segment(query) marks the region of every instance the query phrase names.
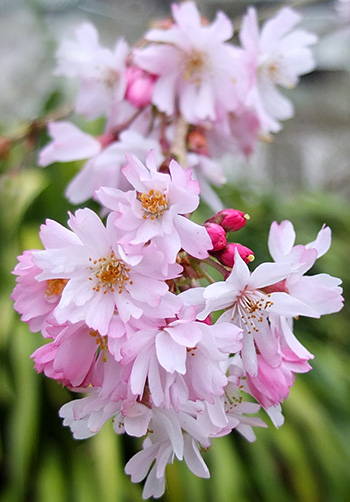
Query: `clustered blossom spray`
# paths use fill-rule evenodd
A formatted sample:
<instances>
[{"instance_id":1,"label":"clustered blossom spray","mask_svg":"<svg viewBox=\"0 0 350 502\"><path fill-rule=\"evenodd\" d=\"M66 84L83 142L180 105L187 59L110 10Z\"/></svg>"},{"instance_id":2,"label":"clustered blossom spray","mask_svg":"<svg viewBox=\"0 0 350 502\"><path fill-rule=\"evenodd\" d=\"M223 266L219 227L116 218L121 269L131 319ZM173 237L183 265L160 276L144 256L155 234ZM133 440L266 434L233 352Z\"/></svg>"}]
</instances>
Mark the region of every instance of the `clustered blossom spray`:
<instances>
[{"instance_id":1,"label":"clustered blossom spray","mask_svg":"<svg viewBox=\"0 0 350 502\"><path fill-rule=\"evenodd\" d=\"M272 222L268 242L272 260L251 270L254 252L239 242L239 230L246 225L250 217L239 209L224 208L212 186L226 182L219 161L226 153L249 157L260 138L266 138L281 129L281 121L293 116L293 106L278 88L296 86L299 76L312 70L315 65L310 47L317 39L311 34L294 28L301 16L286 6L259 29L255 8L249 8L243 19L239 37L240 45L231 44L232 22L220 11L212 23L201 16L194 2L172 4L172 16L146 33L142 45L133 49L121 38L112 50L100 45L95 28L87 22L77 29L75 40L63 42L57 52L57 73L77 80L79 88L74 110L89 120L105 117L105 131L95 138L68 121L54 122L47 127L52 140L40 153L39 162L43 167L53 162L87 161L66 189L66 197L77 205L92 198L100 204L105 221L87 207L69 215L68 228L48 219L39 230L43 249L24 251L14 271L18 281L12 295L16 309L33 332L40 331L47 342L32 354L37 371L86 396L63 405L59 413L78 440L96 434L107 420L113 419L115 433L145 438L142 449L124 467L134 483L145 479L143 497L160 497L165 489L165 467L175 459L184 460L195 476L209 477L209 472L200 451L210 447L213 439L236 430L252 442L255 438L253 427L267 426L256 414L262 406L277 427L283 423L281 403L287 398L296 374L309 371L312 355L293 334L293 318L300 316L318 317L342 309L341 281L326 274L306 275L317 259L329 250L332 231L324 225L313 242L295 246L295 231L290 221ZM195 223L192 218L202 198L215 214L202 224ZM220 281L211 278L213 269L222 276Z\"/></svg>"}]
</instances>

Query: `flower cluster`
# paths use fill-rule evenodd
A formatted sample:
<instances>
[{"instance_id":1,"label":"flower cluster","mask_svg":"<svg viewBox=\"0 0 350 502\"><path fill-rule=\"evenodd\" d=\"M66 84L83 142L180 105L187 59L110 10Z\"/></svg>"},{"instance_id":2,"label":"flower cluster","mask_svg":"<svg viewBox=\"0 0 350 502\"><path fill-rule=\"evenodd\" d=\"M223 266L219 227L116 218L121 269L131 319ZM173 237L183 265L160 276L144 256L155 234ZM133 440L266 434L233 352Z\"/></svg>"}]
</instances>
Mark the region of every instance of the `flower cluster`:
<instances>
[{"instance_id":1,"label":"flower cluster","mask_svg":"<svg viewBox=\"0 0 350 502\"><path fill-rule=\"evenodd\" d=\"M228 239L246 225L249 216L238 209L224 209L211 186L225 181L218 160L229 151L249 156L259 139L279 130L281 121L292 116L292 104L277 91L277 86L295 86L300 75L314 68L310 46L315 40L314 35L293 29L300 16L286 7L259 30L256 12L251 7L244 18L240 34L241 48L229 42L233 34L231 21L220 11L212 23L201 17L193 1L172 6L172 17L148 32L139 48L131 49L120 39L112 51L100 45L94 26L85 23L76 31L76 40L64 43L59 47L57 73L76 79L80 85L75 110L90 120L103 116L107 123L102 135L94 138L66 120L48 125L52 140L41 152L39 162L44 166L56 161L87 160L83 168L68 186L66 194L71 203L80 203L92 198L100 203L105 221L89 208L79 209L68 218L69 229L50 219L41 226L40 236L43 248L23 252L14 271L18 281L12 295L16 309L33 332L40 330L47 342L32 354L37 371L86 396L63 405L59 413L78 440L95 434L112 417L116 433L145 438L142 449L125 466L133 482L145 480L143 497L160 497L165 489L165 466L175 459L184 460L196 476L209 477L209 472L200 452L210 447L212 440L235 429L252 442L255 438L253 427L266 425L256 414L262 406L277 426L282 424L281 403L288 395L297 373L309 372L312 355L293 334L293 318L300 316L316 317L342 309L341 281L326 274L304 275L330 247L331 231L324 225L313 242L296 246L293 225L288 221L272 224L268 244L273 261L249 270L255 254L244 245ZM217 213L201 225L191 219L202 197ZM213 272L221 274L222 281L212 279Z\"/></svg>"}]
</instances>

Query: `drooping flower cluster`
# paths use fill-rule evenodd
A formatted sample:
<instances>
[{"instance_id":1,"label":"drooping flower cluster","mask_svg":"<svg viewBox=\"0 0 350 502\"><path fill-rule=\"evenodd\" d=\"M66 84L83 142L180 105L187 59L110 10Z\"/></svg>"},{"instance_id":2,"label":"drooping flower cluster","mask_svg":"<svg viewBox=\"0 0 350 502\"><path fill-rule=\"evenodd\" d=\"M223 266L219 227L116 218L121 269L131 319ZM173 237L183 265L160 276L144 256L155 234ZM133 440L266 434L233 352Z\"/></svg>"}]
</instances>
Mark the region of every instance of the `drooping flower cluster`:
<instances>
[{"instance_id":1,"label":"drooping flower cluster","mask_svg":"<svg viewBox=\"0 0 350 502\"><path fill-rule=\"evenodd\" d=\"M196 476L210 477L200 451L209 447L213 438L228 434L235 428L251 442L256 438L252 427L266 425L256 414L262 405L276 425L282 425L281 403L288 395L296 374L309 371L312 355L293 334L293 317L302 316L316 317L342 309L340 280L326 274L304 275L331 245L331 230L325 225L311 244L295 246L294 226L288 221L270 226L269 249L273 261L249 270L255 253L231 237L245 225L250 216L237 209L224 209L210 185L224 182L218 159L228 151L250 155L258 138L279 130L279 121L292 115L291 105L275 87L294 85L300 75L314 68L310 46L315 40L312 34L292 30L300 17L287 7L265 24L260 35L255 10L250 8L244 19L240 35L242 48L228 42L233 33L231 21L220 11L212 24L201 17L193 1L172 6L172 18L146 33L143 48L129 49L124 39L117 42L113 52L99 44L96 30L89 23L78 28L74 42L63 42L58 52L58 73L77 79L80 87L75 110L89 119L106 116L106 129L100 137L93 137L67 121L49 124L52 140L40 153L41 166L56 161L88 160L67 188L66 196L75 204L93 198L100 203L107 222L87 207L69 215L68 228L48 219L39 231L43 249L24 251L14 271L18 281L12 296L16 308L32 331L41 331L47 342L33 353L36 370L87 396L65 404L59 412L77 439L91 437L112 417L116 433L145 438L142 449L125 466L133 482L145 480L143 497L160 497L165 489L165 466L175 459L184 460ZM217 213L201 225L191 219L202 197ZM222 281L214 281L211 276L213 268L222 275Z\"/></svg>"},{"instance_id":2,"label":"drooping flower cluster","mask_svg":"<svg viewBox=\"0 0 350 502\"><path fill-rule=\"evenodd\" d=\"M229 42L233 34L232 22L220 11L211 24L200 15L194 3L190 1L172 7L172 18L146 33L141 48L129 48L123 38L118 41L113 51L99 44L97 32L91 24L85 23L77 29L75 41L64 41L57 52L58 62L57 73L74 79L80 84L75 110L90 120L102 116L106 116L106 129L100 137L94 138L69 122L51 123L48 128L53 141L41 152L39 163L44 166L56 161L88 160L84 167L67 188L66 195L72 203L81 203L96 195L96 190L104 185L127 191L129 185L120 172L126 153L132 153L144 162L150 149L155 149L166 165L175 155L182 166L192 168L201 188L201 197L216 211L224 208L210 185L220 186L225 180L219 161L227 153L248 157L255 149L258 139L267 137L281 128L280 120L288 119L294 114L291 102L279 92L278 87L294 87L298 81L299 76L313 70L314 62L310 47L316 40L315 36L302 30L293 29L300 20L299 14L287 7L263 25L260 33L255 9L250 7L243 19L239 37L241 46Z\"/></svg>"}]
</instances>

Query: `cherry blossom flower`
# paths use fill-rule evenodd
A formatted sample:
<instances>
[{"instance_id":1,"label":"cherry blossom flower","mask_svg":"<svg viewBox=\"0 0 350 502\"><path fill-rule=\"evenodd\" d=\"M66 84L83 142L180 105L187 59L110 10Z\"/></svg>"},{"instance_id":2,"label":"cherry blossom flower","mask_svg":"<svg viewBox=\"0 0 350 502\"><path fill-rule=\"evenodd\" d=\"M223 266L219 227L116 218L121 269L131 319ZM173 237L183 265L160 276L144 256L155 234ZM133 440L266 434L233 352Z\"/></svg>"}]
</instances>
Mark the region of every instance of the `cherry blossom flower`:
<instances>
[{"instance_id":1,"label":"cherry blossom flower","mask_svg":"<svg viewBox=\"0 0 350 502\"><path fill-rule=\"evenodd\" d=\"M73 78L78 80L80 84L79 92L75 107L77 113L85 115L88 119L92 120L104 114L108 115L110 108L114 102L120 102L124 97L126 89L126 59L129 49L127 44L122 38L116 43L113 51L99 44L98 33L93 25L86 22L76 30L76 41L63 41L57 52L58 61L56 74Z\"/></svg>"},{"instance_id":2,"label":"cherry blossom flower","mask_svg":"<svg viewBox=\"0 0 350 502\"><path fill-rule=\"evenodd\" d=\"M256 347L263 356L274 366L280 364L281 358L279 342L269 323L269 317L271 313L288 317L303 315L314 317L319 317L318 312L286 293L264 293L264 288L285 279L290 270L288 264L263 263L251 273L236 249L234 266L230 275L225 282L218 282L207 286L202 294L206 302L205 308L198 317L202 320L213 311L227 309L225 313L221 316L220 320L225 321L231 320L243 329L243 347L241 353L245 370L254 377L257 373L258 367Z\"/></svg>"},{"instance_id":3,"label":"cherry blossom flower","mask_svg":"<svg viewBox=\"0 0 350 502\"><path fill-rule=\"evenodd\" d=\"M127 155L127 165L122 169L124 174L135 190L126 193L107 187L98 191L97 196L104 206L115 212L115 224L124 234L123 242L127 242L132 245L143 244L151 240L161 252L165 253L166 259L169 263L174 262L178 251L182 248L191 255L198 258L204 258L208 256L207 250L212 248L211 240L205 228L189 220L185 215L193 212L199 205L199 183L191 178L192 170L184 170L175 160L171 161L169 167L170 174L157 172L157 167L154 152L150 152L146 160L146 166L135 156Z\"/></svg>"},{"instance_id":4,"label":"cherry blossom flower","mask_svg":"<svg viewBox=\"0 0 350 502\"><path fill-rule=\"evenodd\" d=\"M245 55L251 82L250 89L246 99L245 104L256 112L260 122L262 130L266 132L277 132L281 127L278 121L293 117L293 104L277 90L276 85L288 88L294 87L298 82L300 76L314 69L315 63L309 46L315 43L317 39L314 35L303 30L292 30L301 18L297 12L288 7L281 9L276 15L266 22L259 33L257 13L254 8L250 7L243 19L240 35L240 39Z\"/></svg>"},{"instance_id":5,"label":"cherry blossom flower","mask_svg":"<svg viewBox=\"0 0 350 502\"><path fill-rule=\"evenodd\" d=\"M55 330L54 341L39 348L31 356L35 362L35 367L38 372L44 372L46 376L61 381L64 385L72 387L85 386L90 385L89 376L98 356L105 360L107 357L107 337L103 337L98 333L81 322L73 325L68 324L60 326L56 326L48 330L51 336Z\"/></svg>"},{"instance_id":6,"label":"cherry blossom flower","mask_svg":"<svg viewBox=\"0 0 350 502\"><path fill-rule=\"evenodd\" d=\"M130 475L133 482L140 482L146 477L142 498L159 497L165 492L165 468L168 463L172 463L175 457L180 460L184 459L191 470L199 477L209 478L209 471L199 452L200 446L205 447L210 446L210 441L193 415L197 411L195 402L190 408L189 404L177 414L170 410L152 409L152 417L149 427L154 432L147 437L143 445L143 449L130 459L125 468L126 473Z\"/></svg>"},{"instance_id":7,"label":"cherry blossom flower","mask_svg":"<svg viewBox=\"0 0 350 502\"><path fill-rule=\"evenodd\" d=\"M342 308L343 304L342 289L340 286L341 280L326 274L318 274L311 276L304 275L314 264L317 258L321 257L329 250L331 243L331 232L330 228L324 225L319 232L315 241L309 243L304 246L300 245L294 246L295 238L295 232L292 223L288 221L282 221L280 225L273 221L270 229L268 243L270 253L274 260L279 263L290 263L291 272L282 284L271 285L270 291L286 291L292 296L303 302L311 307L321 315L337 312Z\"/></svg>"},{"instance_id":8,"label":"cherry blossom flower","mask_svg":"<svg viewBox=\"0 0 350 502\"><path fill-rule=\"evenodd\" d=\"M14 306L17 312L21 314L21 320L28 323L32 332L42 331L43 336L47 336L47 328L53 318L53 312L60 300L63 290L67 283L66 279L59 278L38 282L35 277L42 271L33 261L32 258L35 250L25 251L22 255L18 257L19 262L13 272L17 276L17 284L11 296L14 301Z\"/></svg>"},{"instance_id":9,"label":"cherry blossom flower","mask_svg":"<svg viewBox=\"0 0 350 502\"><path fill-rule=\"evenodd\" d=\"M164 257L150 246L144 249L141 255L127 256L120 245L116 244L116 234L115 227L108 219L106 228L97 215L88 209L82 209L71 215L68 223L73 230L72 234L79 241L72 245L69 241L65 246L55 247L55 236L50 234L48 227L42 229L48 246L45 251L36 251L34 261L43 271L35 278L39 281L60 278L68 280L55 311L55 317L59 323L84 321L89 327L98 331L102 336L106 334L116 309L123 321L127 322L130 318L140 318L147 306L158 307L160 315L166 316L171 313L176 299L168 291L168 285L164 282L168 277L161 274L158 267L159 260ZM179 267L174 264L173 271L179 272Z\"/></svg>"},{"instance_id":10,"label":"cherry blossom flower","mask_svg":"<svg viewBox=\"0 0 350 502\"><path fill-rule=\"evenodd\" d=\"M158 76L154 86L152 101L160 111L172 116L176 111L177 102L180 112L187 121L194 124L206 119L215 120L217 116L217 107L226 110L235 110L246 85L240 49L226 43L233 35L233 29L231 23L223 12L218 13L213 23L208 26L202 23L200 15L194 2L186 2L179 5L173 3L172 8L174 23L169 29L154 29L146 33L145 39L153 43L146 48L134 50L134 59L138 66L151 73Z\"/></svg>"},{"instance_id":11,"label":"cherry blossom flower","mask_svg":"<svg viewBox=\"0 0 350 502\"><path fill-rule=\"evenodd\" d=\"M177 410L179 405L184 403L189 399L194 402L199 399L213 402L214 396L223 394L223 388L228 382L220 367L220 361L225 360L228 354L237 352L241 347L240 339L242 331L231 323L221 323L220 326L207 324L196 321L196 307L188 307L181 310L176 319L160 322L153 327L149 327L134 333L125 343L122 350L123 364L132 364L132 369L130 375L130 387L133 394L142 397L147 382L154 404L167 407L171 405Z\"/></svg>"}]
</instances>

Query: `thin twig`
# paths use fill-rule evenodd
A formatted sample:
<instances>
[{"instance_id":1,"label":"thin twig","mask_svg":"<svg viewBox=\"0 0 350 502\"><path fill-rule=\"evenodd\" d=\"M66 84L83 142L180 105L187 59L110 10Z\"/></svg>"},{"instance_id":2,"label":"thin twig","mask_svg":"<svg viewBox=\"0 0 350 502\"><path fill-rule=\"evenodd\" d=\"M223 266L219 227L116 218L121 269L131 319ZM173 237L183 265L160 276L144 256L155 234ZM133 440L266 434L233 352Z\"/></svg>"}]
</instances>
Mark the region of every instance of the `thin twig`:
<instances>
[{"instance_id":1,"label":"thin twig","mask_svg":"<svg viewBox=\"0 0 350 502\"><path fill-rule=\"evenodd\" d=\"M207 258L202 260L202 263L204 263L217 270L223 277L225 279L230 275L230 271L227 269L222 265L216 261L211 258Z\"/></svg>"}]
</instances>

